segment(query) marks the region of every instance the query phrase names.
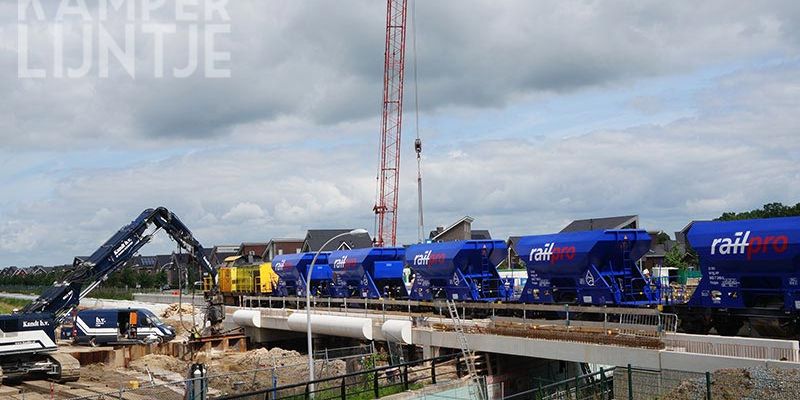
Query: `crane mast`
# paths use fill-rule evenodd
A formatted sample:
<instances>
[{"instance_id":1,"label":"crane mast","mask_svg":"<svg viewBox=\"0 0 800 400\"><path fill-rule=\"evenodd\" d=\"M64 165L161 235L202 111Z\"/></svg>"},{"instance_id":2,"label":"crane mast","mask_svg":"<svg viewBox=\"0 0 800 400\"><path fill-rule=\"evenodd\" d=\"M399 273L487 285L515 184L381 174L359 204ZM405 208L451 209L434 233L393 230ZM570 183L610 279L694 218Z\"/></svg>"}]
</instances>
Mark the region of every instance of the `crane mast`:
<instances>
[{"instance_id":1,"label":"crane mast","mask_svg":"<svg viewBox=\"0 0 800 400\"><path fill-rule=\"evenodd\" d=\"M407 7L407 0L387 0L385 55L384 64L384 80L382 118L380 145L380 161L378 198L374 207L377 229L375 241L376 246L381 247L387 245L396 246L397 217L402 120L405 46Z\"/></svg>"}]
</instances>

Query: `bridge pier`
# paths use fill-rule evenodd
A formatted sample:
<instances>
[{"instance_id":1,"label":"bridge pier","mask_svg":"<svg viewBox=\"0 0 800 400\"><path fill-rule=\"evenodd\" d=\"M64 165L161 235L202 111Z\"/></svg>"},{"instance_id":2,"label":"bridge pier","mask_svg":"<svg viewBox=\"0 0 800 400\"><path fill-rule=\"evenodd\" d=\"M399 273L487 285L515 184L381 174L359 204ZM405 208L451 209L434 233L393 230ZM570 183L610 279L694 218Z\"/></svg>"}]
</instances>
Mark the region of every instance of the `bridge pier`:
<instances>
[{"instance_id":1,"label":"bridge pier","mask_svg":"<svg viewBox=\"0 0 800 400\"><path fill-rule=\"evenodd\" d=\"M244 331L246 336L249 338L251 343L262 343L279 342L289 340L293 340L305 338L306 335L298 332L263 328L245 327Z\"/></svg>"},{"instance_id":2,"label":"bridge pier","mask_svg":"<svg viewBox=\"0 0 800 400\"><path fill-rule=\"evenodd\" d=\"M422 345L423 359L427 359L437 357L441 355L441 348L439 347L428 344L426 345Z\"/></svg>"}]
</instances>

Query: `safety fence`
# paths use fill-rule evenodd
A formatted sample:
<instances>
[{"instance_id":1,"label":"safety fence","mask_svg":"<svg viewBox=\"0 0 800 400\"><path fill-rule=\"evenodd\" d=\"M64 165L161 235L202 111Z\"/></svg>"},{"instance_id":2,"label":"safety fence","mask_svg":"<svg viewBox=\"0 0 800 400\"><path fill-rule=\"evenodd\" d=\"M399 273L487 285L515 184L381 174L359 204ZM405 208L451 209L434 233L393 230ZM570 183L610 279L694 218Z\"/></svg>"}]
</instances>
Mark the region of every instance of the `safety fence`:
<instances>
[{"instance_id":1,"label":"safety fence","mask_svg":"<svg viewBox=\"0 0 800 400\"><path fill-rule=\"evenodd\" d=\"M71 400L142 400L147 399L170 400L183 400L188 389L201 388L202 396L194 399L213 399L230 394L261 390L270 391L297 381L304 381L308 374L308 363L283 365L284 360L272 358L273 365L268 367L239 371L223 372L213 371L213 365L196 378L166 380L165 371L147 369L146 379L124 382L119 389L104 387L100 389L92 388L97 393L90 393L85 389L81 389L81 381L71 387L57 387L55 391L65 393L57 398L67 398ZM348 370L372 369L379 358L373 345L326 349L315 352L315 376L324 380L345 375ZM235 370L237 366L225 366ZM172 372L169 377L177 375Z\"/></svg>"},{"instance_id":2,"label":"safety fence","mask_svg":"<svg viewBox=\"0 0 800 400\"><path fill-rule=\"evenodd\" d=\"M790 341L787 346L779 347L774 346L774 341L763 341L755 340L750 343L732 342L724 342L725 338L719 338L715 341L698 340L686 337L687 335L680 336L667 336L663 340L667 350L709 355L746 358L765 360L797 362L800 361L800 350L796 345L792 346Z\"/></svg>"},{"instance_id":3,"label":"safety fence","mask_svg":"<svg viewBox=\"0 0 800 400\"><path fill-rule=\"evenodd\" d=\"M522 392L506 396L504 399L517 400L568 400L572 399L577 400L597 400L614 399L614 374L615 368L605 369L601 368L598 372L591 373L577 376L573 379L566 380L545 385L540 384L536 387Z\"/></svg>"},{"instance_id":4,"label":"safety fence","mask_svg":"<svg viewBox=\"0 0 800 400\"><path fill-rule=\"evenodd\" d=\"M610 368L548 385L539 386L529 390L504 397L510 400L653 400L660 399L683 400L742 399L800 399L800 371L791 369L769 368L765 367L725 369L714 372L698 373L666 370L656 371L628 367Z\"/></svg>"},{"instance_id":5,"label":"safety fence","mask_svg":"<svg viewBox=\"0 0 800 400\"><path fill-rule=\"evenodd\" d=\"M329 349L327 348L314 352L314 359L330 360L343 359L355 357L360 357L370 355L375 353L375 349L374 342L370 342L369 345L364 345Z\"/></svg>"},{"instance_id":6,"label":"safety fence","mask_svg":"<svg viewBox=\"0 0 800 400\"><path fill-rule=\"evenodd\" d=\"M589 329L616 335L621 334L633 336L660 337L677 331L678 319L675 314L664 313L654 309L646 309L619 307L502 303L456 302L460 315L478 319L489 318L494 321L510 318L527 325L542 325L562 327L568 331L574 329ZM428 324L443 322L430 313L441 315L446 321L447 307L444 301L423 302L410 300L378 299L312 298L312 306L315 313L334 313L340 315L376 318L382 322L401 316L412 319L416 323ZM305 298L301 297L241 296L240 303L244 308L271 309L272 314L278 316L287 316L296 310L305 310Z\"/></svg>"},{"instance_id":7,"label":"safety fence","mask_svg":"<svg viewBox=\"0 0 800 400\"><path fill-rule=\"evenodd\" d=\"M410 390L419 389L426 385L436 384L440 382L458 379L461 375L458 365L460 354L450 355L404 363L396 365L372 368L335 377L323 378L308 382L280 386L274 388L243 392L214 398L218 400L226 400L241 399L245 400L266 399L274 400L283 399L307 399L311 398L319 400L336 399L372 399Z\"/></svg>"}]
</instances>

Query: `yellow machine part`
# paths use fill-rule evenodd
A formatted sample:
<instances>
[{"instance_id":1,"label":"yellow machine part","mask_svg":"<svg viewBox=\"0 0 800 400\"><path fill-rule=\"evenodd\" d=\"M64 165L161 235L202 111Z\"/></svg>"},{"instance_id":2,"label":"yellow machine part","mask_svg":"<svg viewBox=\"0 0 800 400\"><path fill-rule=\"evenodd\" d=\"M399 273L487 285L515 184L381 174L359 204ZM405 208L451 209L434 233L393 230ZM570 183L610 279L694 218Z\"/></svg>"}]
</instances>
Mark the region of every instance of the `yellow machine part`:
<instances>
[{"instance_id":1,"label":"yellow machine part","mask_svg":"<svg viewBox=\"0 0 800 400\"><path fill-rule=\"evenodd\" d=\"M239 285L237 279L237 272L239 268L240 267L227 267L230 271L230 282L231 280L230 288L230 292L236 292L238 291L238 287Z\"/></svg>"},{"instance_id":2,"label":"yellow machine part","mask_svg":"<svg viewBox=\"0 0 800 400\"><path fill-rule=\"evenodd\" d=\"M230 267L223 266L219 268L218 273L219 288L222 293L228 293L232 292L232 272Z\"/></svg>"},{"instance_id":3,"label":"yellow machine part","mask_svg":"<svg viewBox=\"0 0 800 400\"><path fill-rule=\"evenodd\" d=\"M247 265L245 266L239 266L235 268L235 272L233 273L235 277L233 281L232 290L233 292L250 294L255 292L255 277L258 272L258 265Z\"/></svg>"},{"instance_id":4,"label":"yellow machine part","mask_svg":"<svg viewBox=\"0 0 800 400\"><path fill-rule=\"evenodd\" d=\"M277 285L278 279L278 275L273 271L271 262L267 262L259 265L259 274L260 280L259 284L260 288L260 293L267 294L272 293L274 289Z\"/></svg>"}]
</instances>

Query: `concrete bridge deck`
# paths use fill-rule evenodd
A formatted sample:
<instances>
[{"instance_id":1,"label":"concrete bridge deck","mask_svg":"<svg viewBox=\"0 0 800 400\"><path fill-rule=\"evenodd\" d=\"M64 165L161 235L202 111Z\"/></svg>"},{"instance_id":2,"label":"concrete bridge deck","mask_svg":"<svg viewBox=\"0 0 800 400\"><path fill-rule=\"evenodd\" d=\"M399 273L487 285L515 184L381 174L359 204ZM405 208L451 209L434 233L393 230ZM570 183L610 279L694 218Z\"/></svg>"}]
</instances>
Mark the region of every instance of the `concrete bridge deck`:
<instances>
[{"instance_id":1,"label":"concrete bridge deck","mask_svg":"<svg viewBox=\"0 0 800 400\"><path fill-rule=\"evenodd\" d=\"M468 329L467 338L470 347L473 351L605 365L626 366L655 370L673 370L695 372L713 371L718 369L763 366L773 368L800 368L800 347L797 341L708 335L693 335L661 331L657 338L644 330L643 336L660 342L659 348L628 346L605 339L592 343L583 336L577 341L572 334L583 329L601 336L611 334L621 338L630 335L617 324L604 322L603 329L598 332L597 323L560 327L552 321L524 320L526 329L547 329L557 325L556 335L546 338L513 336L481 332L479 327L496 325L499 318L464 320L465 325L477 329ZM435 355L440 348L460 349L457 334L447 330L450 318L396 311L357 309L340 310L324 306L312 309L311 320L313 333L367 340L390 340L422 347L425 358ZM245 327L246 332L256 341L287 333L302 334L306 331L306 310L288 308L301 306L293 303L285 307L275 304L276 308L225 307L229 318L226 323ZM141 301L175 302L169 299L143 298L137 297ZM523 324L522 318L514 323Z\"/></svg>"}]
</instances>

